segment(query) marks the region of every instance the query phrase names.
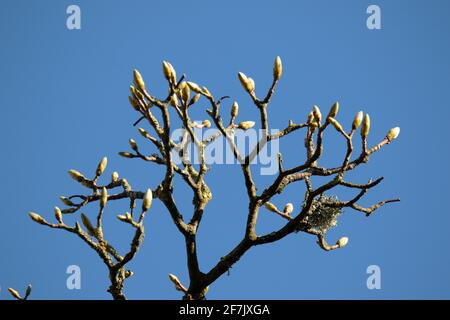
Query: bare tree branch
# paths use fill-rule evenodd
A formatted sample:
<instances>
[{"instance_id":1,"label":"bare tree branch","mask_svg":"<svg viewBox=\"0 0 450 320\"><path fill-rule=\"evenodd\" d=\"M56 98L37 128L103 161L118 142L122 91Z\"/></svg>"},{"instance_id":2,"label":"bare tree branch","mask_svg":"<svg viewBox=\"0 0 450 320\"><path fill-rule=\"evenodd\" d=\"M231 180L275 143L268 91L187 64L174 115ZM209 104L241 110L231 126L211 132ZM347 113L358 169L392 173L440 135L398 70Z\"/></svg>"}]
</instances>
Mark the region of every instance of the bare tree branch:
<instances>
[{"instance_id":1,"label":"bare tree branch","mask_svg":"<svg viewBox=\"0 0 450 320\"><path fill-rule=\"evenodd\" d=\"M157 153L146 155L141 152L136 142L130 138L131 152L124 151L118 154L126 158L134 158L164 166L166 175L154 190L145 192L133 191L127 180L113 173L111 181L105 185L98 185L98 179L105 168L99 165L95 177L91 180L73 169L70 176L92 191L88 195L79 194L61 198L68 207L55 213L59 223L51 224L35 213L29 214L34 221L51 228L65 230L76 235L97 252L108 268L111 281L109 291L115 299L124 299L123 288L124 280L133 273L124 267L134 258L144 239L143 221L148 208L148 194L162 201L177 229L184 237L190 286L184 286L175 275L168 275L176 289L184 293L184 299L204 299L210 285L231 268L252 247L274 242L294 233L303 232L317 237L320 248L329 251L344 247L348 241L348 237L341 237L333 246L327 243L325 236L328 229L334 226L337 218L345 208L351 208L369 215L386 204L400 199L385 200L368 207L363 207L356 203L373 187L379 184L383 178L363 184L359 184L344 180L345 174L368 161L371 155L396 139L400 128L394 128L375 146L368 148L367 139L370 129L370 118L361 111L355 116L350 130L346 131L337 118L339 107L337 102L333 104L327 116L323 118L319 106L314 106L305 123L296 124L291 120L283 130L271 134L269 122L270 103L282 75L281 57L276 57L273 67L273 79L269 88L261 100L256 93L254 80L241 72L237 73L239 81L258 111L262 136L248 154L241 154L237 145L235 135L238 130L251 130L255 124L254 120L237 122L239 106L236 101L232 104L228 126L224 125L220 107L229 96L224 95L217 100L207 88L186 80L186 74L177 79L175 68L168 62L163 61L163 72L168 85L168 96L164 99L158 99L149 93L139 72L134 70L134 85L130 87L130 103L140 117L134 125L145 119L154 133L154 137L143 128L138 129L141 136L157 149ZM231 149L240 166L248 199L246 207L247 220L242 239L207 272L202 272L198 258L197 235L208 204L212 197L212 192L205 179L210 170L205 153L206 146L223 137ZM252 170L251 164L267 144L293 133L306 128L303 144L306 150L306 158L290 168L285 168L281 152L277 156L278 173L269 185L261 188L262 192L258 193ZM107 202L122 199L129 199L130 212L117 217L134 228L134 236L128 252L122 256L104 239L102 223ZM332 168L321 167L319 163L323 152L323 144L327 130L334 128L347 143L340 166ZM189 221L184 219L176 203L173 193L175 173L179 175L192 191L192 207ZM86 231L78 223L73 227L67 226L62 220L62 214L73 214L93 202L100 202L95 229L86 215L80 214ZM257 223L261 206L279 216L285 222L280 228L263 235L257 235ZM285 203L281 211L271 202L289 186L303 180L305 189L299 200ZM213 121L194 122L188 112L201 99L206 100L211 108L205 111ZM358 194L350 201L341 201L330 192L337 186L359 190ZM171 119L172 111L180 119L183 132L181 140L175 143L171 136L174 128ZM360 127L362 153L353 159L355 131ZM194 128L209 128L212 122L218 131L205 138L198 137ZM198 164L189 160L189 149L192 142L198 153ZM138 220L132 216L137 200L142 200L143 206ZM176 151L182 160L182 164L177 165L171 151ZM316 183L317 178L328 176L329 180L324 183ZM121 192L109 194L112 189L121 188ZM301 203L295 214L293 203ZM190 211L183 207L183 212Z\"/></svg>"}]
</instances>

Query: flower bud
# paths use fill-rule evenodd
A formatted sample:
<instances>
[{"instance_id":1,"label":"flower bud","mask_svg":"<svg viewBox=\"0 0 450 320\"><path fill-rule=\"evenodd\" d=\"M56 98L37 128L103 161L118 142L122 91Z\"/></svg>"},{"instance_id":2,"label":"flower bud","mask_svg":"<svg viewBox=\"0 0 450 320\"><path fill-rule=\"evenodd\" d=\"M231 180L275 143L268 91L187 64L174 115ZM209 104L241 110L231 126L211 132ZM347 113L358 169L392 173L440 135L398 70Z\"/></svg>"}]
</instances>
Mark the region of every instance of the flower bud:
<instances>
[{"instance_id":1,"label":"flower bud","mask_svg":"<svg viewBox=\"0 0 450 320\"><path fill-rule=\"evenodd\" d=\"M207 87L203 86L202 88L203 94L207 96L207 97L211 97L212 96L210 92Z\"/></svg>"},{"instance_id":2,"label":"flower bud","mask_svg":"<svg viewBox=\"0 0 450 320\"><path fill-rule=\"evenodd\" d=\"M369 133L370 127L370 118L369 114L366 113L363 120L360 133L361 133L361 137L364 139L366 139Z\"/></svg>"},{"instance_id":3,"label":"flower bud","mask_svg":"<svg viewBox=\"0 0 450 320\"><path fill-rule=\"evenodd\" d=\"M248 80L247 76L243 73L242 72L238 72L238 77L240 81L242 86L243 86L246 91L247 89L247 84Z\"/></svg>"},{"instance_id":4,"label":"flower bud","mask_svg":"<svg viewBox=\"0 0 450 320\"><path fill-rule=\"evenodd\" d=\"M250 94L254 93L255 89L255 83L253 79L249 77L247 78L248 80L248 91Z\"/></svg>"},{"instance_id":5,"label":"flower bud","mask_svg":"<svg viewBox=\"0 0 450 320\"><path fill-rule=\"evenodd\" d=\"M90 180L85 179L80 182L83 186L84 186L88 188L93 188L94 184L94 182Z\"/></svg>"},{"instance_id":6,"label":"flower bud","mask_svg":"<svg viewBox=\"0 0 450 320\"><path fill-rule=\"evenodd\" d=\"M314 105L313 109L313 113L315 121L320 125L322 119L322 115L318 106L316 105Z\"/></svg>"},{"instance_id":7,"label":"flower bud","mask_svg":"<svg viewBox=\"0 0 450 320\"><path fill-rule=\"evenodd\" d=\"M125 222L129 222L128 218L124 215L118 215L117 217L120 221Z\"/></svg>"},{"instance_id":8,"label":"flower bud","mask_svg":"<svg viewBox=\"0 0 450 320\"><path fill-rule=\"evenodd\" d=\"M138 111L140 110L140 106L139 104L134 97L130 96L128 96L129 101L132 106L134 109L134 110Z\"/></svg>"},{"instance_id":9,"label":"flower bud","mask_svg":"<svg viewBox=\"0 0 450 320\"><path fill-rule=\"evenodd\" d=\"M129 143L131 148L132 149L136 151L137 151L138 148L136 143L135 140L131 139L129 139Z\"/></svg>"},{"instance_id":10,"label":"flower bud","mask_svg":"<svg viewBox=\"0 0 450 320\"><path fill-rule=\"evenodd\" d=\"M142 137L147 138L151 137L150 136L148 132L144 129L142 128L138 128L138 130Z\"/></svg>"},{"instance_id":11,"label":"flower bud","mask_svg":"<svg viewBox=\"0 0 450 320\"><path fill-rule=\"evenodd\" d=\"M168 62L167 61L163 61L163 71L164 75L169 82L170 83L174 85L176 84L176 72L172 65Z\"/></svg>"},{"instance_id":12,"label":"flower bud","mask_svg":"<svg viewBox=\"0 0 450 320\"><path fill-rule=\"evenodd\" d=\"M247 130L253 127L254 127L255 123L254 121L243 121L238 124L238 128L243 130Z\"/></svg>"},{"instance_id":13,"label":"flower bud","mask_svg":"<svg viewBox=\"0 0 450 320\"><path fill-rule=\"evenodd\" d=\"M73 207L71 208L66 208L62 210L61 210L63 214L70 214L75 213L78 209L77 207Z\"/></svg>"},{"instance_id":14,"label":"flower bud","mask_svg":"<svg viewBox=\"0 0 450 320\"><path fill-rule=\"evenodd\" d=\"M211 123L210 121L206 119L206 121L205 119L202 123L202 126L205 128L209 128L211 127Z\"/></svg>"},{"instance_id":15,"label":"flower bud","mask_svg":"<svg viewBox=\"0 0 450 320\"><path fill-rule=\"evenodd\" d=\"M281 78L282 72L282 62L280 57L278 56L277 56L274 62L273 72L273 76L275 80L279 80Z\"/></svg>"},{"instance_id":16,"label":"flower bud","mask_svg":"<svg viewBox=\"0 0 450 320\"><path fill-rule=\"evenodd\" d=\"M129 89L132 96L135 96L136 95L135 90L136 90L134 86L132 85L130 85Z\"/></svg>"},{"instance_id":17,"label":"flower bud","mask_svg":"<svg viewBox=\"0 0 450 320\"><path fill-rule=\"evenodd\" d=\"M125 190L126 191L128 192L132 190L130 185L128 181L126 179L122 179L122 185Z\"/></svg>"},{"instance_id":18,"label":"flower bud","mask_svg":"<svg viewBox=\"0 0 450 320\"><path fill-rule=\"evenodd\" d=\"M287 203L283 211L286 215L290 215L293 211L294 207L292 203Z\"/></svg>"},{"instance_id":19,"label":"flower bud","mask_svg":"<svg viewBox=\"0 0 450 320\"><path fill-rule=\"evenodd\" d=\"M390 129L386 136L386 137L388 140L390 142L396 139L398 136L400 132L400 128L399 127L395 127L395 128Z\"/></svg>"},{"instance_id":20,"label":"flower bud","mask_svg":"<svg viewBox=\"0 0 450 320\"><path fill-rule=\"evenodd\" d=\"M308 114L307 123L308 124L310 125L315 123L315 120L313 112L311 112Z\"/></svg>"},{"instance_id":21,"label":"flower bud","mask_svg":"<svg viewBox=\"0 0 450 320\"><path fill-rule=\"evenodd\" d=\"M360 125L363 119L363 112L361 111L359 111L355 117L352 124L352 130L356 130Z\"/></svg>"},{"instance_id":22,"label":"flower bud","mask_svg":"<svg viewBox=\"0 0 450 320\"><path fill-rule=\"evenodd\" d=\"M61 195L60 199L65 205L70 206L74 206L74 204L69 198L62 196Z\"/></svg>"},{"instance_id":23,"label":"flower bud","mask_svg":"<svg viewBox=\"0 0 450 320\"><path fill-rule=\"evenodd\" d=\"M343 129L339 122L333 118L329 117L331 118L328 118L328 121L334 126L337 131L343 131Z\"/></svg>"},{"instance_id":24,"label":"flower bud","mask_svg":"<svg viewBox=\"0 0 450 320\"><path fill-rule=\"evenodd\" d=\"M172 94L170 98L170 105L174 107L178 106L178 101L177 96L176 94Z\"/></svg>"},{"instance_id":25,"label":"flower bud","mask_svg":"<svg viewBox=\"0 0 450 320\"><path fill-rule=\"evenodd\" d=\"M100 207L103 208L105 207L108 199L108 195L107 190L104 186L102 189L100 200Z\"/></svg>"},{"instance_id":26,"label":"flower bud","mask_svg":"<svg viewBox=\"0 0 450 320\"><path fill-rule=\"evenodd\" d=\"M266 209L272 212L278 213L278 210L276 206L270 202L267 202L263 205L265 205Z\"/></svg>"},{"instance_id":27,"label":"flower bud","mask_svg":"<svg viewBox=\"0 0 450 320\"><path fill-rule=\"evenodd\" d=\"M327 118L335 118L338 113L339 109L339 103L337 102L335 102L332 106L327 116Z\"/></svg>"},{"instance_id":28,"label":"flower bud","mask_svg":"<svg viewBox=\"0 0 450 320\"><path fill-rule=\"evenodd\" d=\"M133 86L130 86L130 90L132 98L136 99L137 100L143 100L144 98L144 96L142 92L137 89Z\"/></svg>"},{"instance_id":29,"label":"flower bud","mask_svg":"<svg viewBox=\"0 0 450 320\"><path fill-rule=\"evenodd\" d=\"M12 288L8 288L8 290L12 296L18 300L22 300L22 298L18 292L17 290L16 292L16 290Z\"/></svg>"},{"instance_id":30,"label":"flower bud","mask_svg":"<svg viewBox=\"0 0 450 320\"><path fill-rule=\"evenodd\" d=\"M249 77L247 77L244 73L240 72L239 71L238 76L242 86L249 94L252 94L254 92L255 88L255 84L253 79Z\"/></svg>"},{"instance_id":31,"label":"flower bud","mask_svg":"<svg viewBox=\"0 0 450 320\"><path fill-rule=\"evenodd\" d=\"M62 218L62 213L60 209L61 208L56 207L54 208L55 216L56 220L61 224L63 223Z\"/></svg>"},{"instance_id":32,"label":"flower bud","mask_svg":"<svg viewBox=\"0 0 450 320\"><path fill-rule=\"evenodd\" d=\"M28 297L31 293L32 289L32 285L30 283L27 287L25 294L25 298L23 299L27 299Z\"/></svg>"},{"instance_id":33,"label":"flower bud","mask_svg":"<svg viewBox=\"0 0 450 320\"><path fill-rule=\"evenodd\" d=\"M337 242L336 244L340 247L338 248L342 248L347 245L348 241L349 241L348 237L341 237Z\"/></svg>"},{"instance_id":34,"label":"flower bud","mask_svg":"<svg viewBox=\"0 0 450 320\"><path fill-rule=\"evenodd\" d=\"M29 215L32 220L37 223L41 224L45 224L46 221L38 214L33 212L29 212Z\"/></svg>"},{"instance_id":35,"label":"flower bud","mask_svg":"<svg viewBox=\"0 0 450 320\"><path fill-rule=\"evenodd\" d=\"M95 229L87 216L83 213L81 213L81 217L83 225L86 227L87 231L90 236L95 236Z\"/></svg>"},{"instance_id":36,"label":"flower bud","mask_svg":"<svg viewBox=\"0 0 450 320\"><path fill-rule=\"evenodd\" d=\"M131 153L127 152L119 152L118 154L123 157L126 158L132 158L134 157Z\"/></svg>"},{"instance_id":37,"label":"flower bud","mask_svg":"<svg viewBox=\"0 0 450 320\"><path fill-rule=\"evenodd\" d=\"M153 197L151 189L148 189L144 196L142 206L142 211L144 212L149 210L151 206L152 202L152 197Z\"/></svg>"},{"instance_id":38,"label":"flower bud","mask_svg":"<svg viewBox=\"0 0 450 320\"><path fill-rule=\"evenodd\" d=\"M197 93L202 93L202 90L200 86L193 82L187 82L187 83L190 88L191 89Z\"/></svg>"},{"instance_id":39,"label":"flower bud","mask_svg":"<svg viewBox=\"0 0 450 320\"><path fill-rule=\"evenodd\" d=\"M115 171L114 171L111 176L111 182L117 182L119 178L119 174Z\"/></svg>"},{"instance_id":40,"label":"flower bud","mask_svg":"<svg viewBox=\"0 0 450 320\"><path fill-rule=\"evenodd\" d=\"M68 171L69 175L75 180L78 182L81 182L86 179L79 171L71 169L71 170Z\"/></svg>"},{"instance_id":41,"label":"flower bud","mask_svg":"<svg viewBox=\"0 0 450 320\"><path fill-rule=\"evenodd\" d=\"M107 163L107 158L105 157L104 156L98 165L96 171L96 175L97 177L101 176L105 169L106 169Z\"/></svg>"},{"instance_id":42,"label":"flower bud","mask_svg":"<svg viewBox=\"0 0 450 320\"><path fill-rule=\"evenodd\" d=\"M177 277L178 276L172 275L174 274L169 274L169 278L174 285L176 290L178 291L185 292L188 290L182 285L180 281Z\"/></svg>"},{"instance_id":43,"label":"flower bud","mask_svg":"<svg viewBox=\"0 0 450 320\"><path fill-rule=\"evenodd\" d=\"M182 90L186 84L186 82L182 81L184 82L181 82L174 92L179 99L182 100ZM170 92L170 87L169 89L169 94Z\"/></svg>"},{"instance_id":44,"label":"flower bud","mask_svg":"<svg viewBox=\"0 0 450 320\"><path fill-rule=\"evenodd\" d=\"M238 113L239 107L238 103L235 101L232 106L231 113L231 117L233 118L237 117Z\"/></svg>"},{"instance_id":45,"label":"flower bud","mask_svg":"<svg viewBox=\"0 0 450 320\"><path fill-rule=\"evenodd\" d=\"M145 84L141 75L138 70L135 69L133 73L134 78L134 82L137 88L142 92L146 91L145 90Z\"/></svg>"},{"instance_id":46,"label":"flower bud","mask_svg":"<svg viewBox=\"0 0 450 320\"><path fill-rule=\"evenodd\" d=\"M133 96L137 101L142 100L144 100L144 95L138 88L134 88L133 95Z\"/></svg>"},{"instance_id":47,"label":"flower bud","mask_svg":"<svg viewBox=\"0 0 450 320\"><path fill-rule=\"evenodd\" d=\"M191 100L189 104L189 105L193 105L193 104L197 103L201 96L200 92L199 94L198 92Z\"/></svg>"},{"instance_id":48,"label":"flower bud","mask_svg":"<svg viewBox=\"0 0 450 320\"><path fill-rule=\"evenodd\" d=\"M190 97L190 89L186 82L182 82L180 86L181 92L181 98L185 104L186 103L187 103Z\"/></svg>"}]
</instances>

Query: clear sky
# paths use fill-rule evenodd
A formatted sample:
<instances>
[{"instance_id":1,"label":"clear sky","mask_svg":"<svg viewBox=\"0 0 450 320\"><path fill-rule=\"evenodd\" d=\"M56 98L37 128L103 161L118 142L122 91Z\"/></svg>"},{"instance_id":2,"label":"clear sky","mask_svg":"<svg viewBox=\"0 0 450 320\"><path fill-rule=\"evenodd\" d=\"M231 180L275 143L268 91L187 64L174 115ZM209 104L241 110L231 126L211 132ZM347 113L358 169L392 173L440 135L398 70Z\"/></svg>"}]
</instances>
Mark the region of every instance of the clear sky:
<instances>
[{"instance_id":1,"label":"clear sky","mask_svg":"<svg viewBox=\"0 0 450 320\"><path fill-rule=\"evenodd\" d=\"M403 201L382 208L369 218L348 209L328 236L330 243L344 235L350 238L348 247L327 253L316 245L314 236L294 234L274 244L254 248L210 288L208 299L240 298L245 299L450 298L450 213L448 208L450 88L449 1L174 1L32 1L2 0L0 7L0 134L1 138L0 180L0 299L9 298L4 290L10 286L22 291L31 281L34 299L109 299L107 271L100 259L75 236L59 230L51 230L32 223L27 214L31 209L51 219L59 196L80 193L83 189L67 176L67 170L74 168L92 174L101 156L109 157L107 176L115 169L137 189L155 187L161 178L161 169L143 162L120 158L116 152L128 149L128 137L144 143L132 124L138 117L126 101L134 67L140 69L152 93L161 97L166 94L166 84L161 71L161 60L171 61L177 71L204 85L217 95L230 95L240 103L240 120L257 119L257 112L237 80L237 71L243 71L255 79L258 93L270 85L273 58L279 54L283 60L284 73L269 111L272 128L283 128L288 120L303 121L314 103L326 111L336 99L341 105L339 120L348 127L357 111L364 110L371 114L372 128L368 144L378 143L390 127L401 126L400 138L373 156L368 164L349 175L355 182L364 183L370 178L385 177L381 185L369 192L361 204L368 205L386 198L400 197ZM156 201L146 221L146 241L130 266L136 275L127 281L125 292L130 299L180 299L169 280L166 274L175 273L185 284L188 280L183 241L160 202ZM244 231L246 200L242 177L236 165L214 167L208 178L214 195L199 231L199 257L203 272L207 271L240 240ZM125 211L128 203L121 202L107 212L106 233L123 252L132 234L114 216ZM302 133L281 141L286 164L291 166L303 160ZM341 161L343 144L335 134L326 135L324 164ZM285 221L261 209L259 233L279 229ZM66 267L77 264L82 272L81 290L67 290ZM371 4L380 5L382 30L368 30L366 8ZM81 30L68 30L66 9L71 3L81 7ZM381 269L381 290L368 290L366 268L377 264ZM302 198L301 188L294 186L273 202L280 204L292 202L298 206ZM184 186L174 192L185 217L189 217L191 196ZM201 103L193 115L199 120L206 119L205 104ZM260 191L273 177L257 177ZM98 207L90 206L84 212L93 216ZM348 199L354 193L340 191L343 198Z\"/></svg>"}]
</instances>

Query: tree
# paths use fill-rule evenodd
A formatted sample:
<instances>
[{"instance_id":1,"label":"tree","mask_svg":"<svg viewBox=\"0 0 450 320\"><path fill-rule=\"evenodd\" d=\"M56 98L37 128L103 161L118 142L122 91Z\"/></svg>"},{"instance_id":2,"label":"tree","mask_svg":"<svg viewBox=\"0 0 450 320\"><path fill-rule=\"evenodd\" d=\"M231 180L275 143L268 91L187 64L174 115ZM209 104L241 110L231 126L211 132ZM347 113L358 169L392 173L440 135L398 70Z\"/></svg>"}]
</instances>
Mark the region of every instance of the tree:
<instances>
[{"instance_id":1,"label":"tree","mask_svg":"<svg viewBox=\"0 0 450 320\"><path fill-rule=\"evenodd\" d=\"M154 197L162 201L178 230L184 237L189 277L189 284L185 287L175 275L168 275L177 290L184 293L183 299L204 299L210 285L227 271L249 250L253 247L277 241L295 232L304 232L317 237L319 247L328 251L344 247L348 241L348 237L342 237L334 244L328 244L325 238L327 231L336 224L336 220L344 208L351 208L369 216L381 206L400 199L385 200L368 207L361 207L358 202L368 190L379 184L383 177L360 185L344 180L345 173L367 162L370 156L398 137L399 127L391 129L379 143L369 148L367 142L370 126L370 117L361 111L355 116L350 130L346 131L337 119L339 103L333 104L327 116L323 117L317 106L309 113L306 122L296 124L291 120L286 128L274 134L269 130L268 107L282 74L282 60L277 56L273 69L273 82L262 100L256 94L254 80L239 71L238 79L259 112L262 136L248 154L242 154L236 143L236 133L252 129L256 123L252 121L236 122L239 108L237 102L232 103L229 122L225 124L220 109L227 96L216 99L206 87L185 80L185 75L178 79L174 68L169 62L163 61L163 73L168 83L169 93L165 99L159 99L149 93L140 72L134 70L134 85L130 87L129 101L134 110L141 115L135 125L145 119L155 134L139 128L139 133L157 149L158 153L150 155L142 154L135 140L129 139L131 152L119 152L122 157L142 160L159 165L165 169L165 176L155 189L144 192L133 190L127 180L113 173L110 182L99 185L99 179L105 170L107 162L106 157L101 160L92 180L75 170L68 171L71 177L89 189L88 195L75 195L60 198L67 208L63 209L55 208L56 223L50 223L36 213L30 213L30 217L37 223L53 228L65 230L75 234L96 251L108 268L111 284L108 290L115 299L126 299L123 290L124 281L133 273L125 268L127 263L134 258L144 238L144 219ZM206 178L210 171L204 150L219 137L226 140L241 168L249 203L241 207L247 211L247 220L243 237L234 248L223 256L211 270L205 272L200 267L197 255L197 233L208 204L213 197ZM282 153L278 153L278 172L273 181L258 194L250 164L267 144L300 130L305 128L306 134L304 142L306 157L304 162L291 168L283 168ZM103 236L102 223L107 202L127 198L131 211L117 217L121 222L128 224L136 230L129 252L122 256ZM347 146L340 166L332 168L321 167L318 162L323 152L323 140L325 131L330 128L336 130L345 140ZM271 202L277 194L281 194L288 185L303 181L306 190L300 207L295 214L293 204L289 203L281 210ZM190 221L185 220L181 212L189 212L188 208L178 208L173 195L174 175L179 175L192 191L193 207ZM286 220L284 226L268 234L258 235L256 229L259 211L263 207ZM78 222L72 227L63 223L63 215L76 213L88 204L99 202L99 209L95 226L84 213L79 214L84 228ZM203 98L210 106L206 111L211 119L198 123L191 120L188 109ZM342 201L329 192L337 186L360 190L353 199ZM183 129L182 137L179 142L172 139L173 128L170 118L175 115L181 121ZM352 160L353 140L359 126L362 146L362 153ZM212 122L217 129L215 133L203 139L196 134L194 128L209 128ZM198 155L198 164L190 160L188 148L193 143ZM314 177L329 177L328 182L314 186ZM135 215L137 201L142 199L139 215ZM179 165L173 158L177 155L183 160ZM122 190L112 193L117 188Z\"/></svg>"}]
</instances>

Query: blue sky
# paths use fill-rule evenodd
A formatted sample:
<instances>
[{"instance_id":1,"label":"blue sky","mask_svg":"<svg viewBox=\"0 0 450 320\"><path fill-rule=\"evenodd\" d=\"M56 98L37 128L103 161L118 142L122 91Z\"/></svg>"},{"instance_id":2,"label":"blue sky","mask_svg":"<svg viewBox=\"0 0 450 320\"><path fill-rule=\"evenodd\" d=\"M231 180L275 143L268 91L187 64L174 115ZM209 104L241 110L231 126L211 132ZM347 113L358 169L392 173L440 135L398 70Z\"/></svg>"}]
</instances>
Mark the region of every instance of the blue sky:
<instances>
[{"instance_id":1,"label":"blue sky","mask_svg":"<svg viewBox=\"0 0 450 320\"><path fill-rule=\"evenodd\" d=\"M109 299L107 270L95 254L72 234L40 227L29 220L26 212L33 210L51 219L59 196L82 192L81 188L68 177L67 170L74 168L86 173L93 172L100 158L108 156L107 177L114 170L127 178L135 189L154 188L161 178L161 168L117 157L117 152L128 149L128 137L143 143L132 124L138 118L126 102L133 68L140 69L152 93L158 96L166 95L166 84L161 71L161 60L171 61L177 71L204 85L217 95L229 95L240 103L240 120L257 119L257 113L235 76L241 70L255 79L258 93L270 85L273 58L279 54L283 60L284 73L269 111L272 128L283 128L288 120L303 121L314 103L321 106L324 113L337 99L341 106L339 120L348 126L359 109L369 112L373 123L368 144L379 142L390 127L401 126L400 138L372 157L368 164L349 175L357 183L382 176L386 179L361 202L367 206L384 198L400 197L403 201L382 208L369 218L348 209L328 236L330 242L342 236L350 237L348 247L326 253L315 244L315 237L303 234L294 234L276 243L253 249L211 287L209 299L311 299L450 298L450 217L448 208L449 150L448 138L450 61L449 22L450 3L446 1L225 1L22 1L3 0L0 9L0 111L1 158L0 299L8 298L4 290L9 287L23 290L31 281L34 299ZM136 275L127 281L125 292L130 299L180 299L168 280L167 273L174 273L187 284L184 243L161 204L155 201L146 223L146 241L130 266ZM214 195L199 231L199 258L203 270L207 271L238 242L244 232L246 197L239 168L235 165L215 167L208 180ZM107 214L106 235L124 251L132 233L114 217L126 210L127 202L113 206ZM291 166L303 160L302 134L297 134L280 142L286 165ZM328 134L323 164L341 161L343 143L336 134ZM65 269L70 265L79 265L82 273L82 290L67 290ZM366 8L371 4L380 5L382 14L382 30L368 30ZM66 8L72 4L80 5L82 30L66 29ZM370 264L381 267L382 290L368 290L366 269ZM258 230L263 233L282 227L281 219L262 210ZM183 185L175 190L175 197L185 216L190 216L190 194ZM301 188L294 186L276 200L276 204L299 203L302 198ZM192 114L198 120L206 119L205 106L200 105ZM257 177L260 191L272 177ZM353 194L340 190L340 195L346 199ZM94 205L84 212L95 215Z\"/></svg>"}]
</instances>

